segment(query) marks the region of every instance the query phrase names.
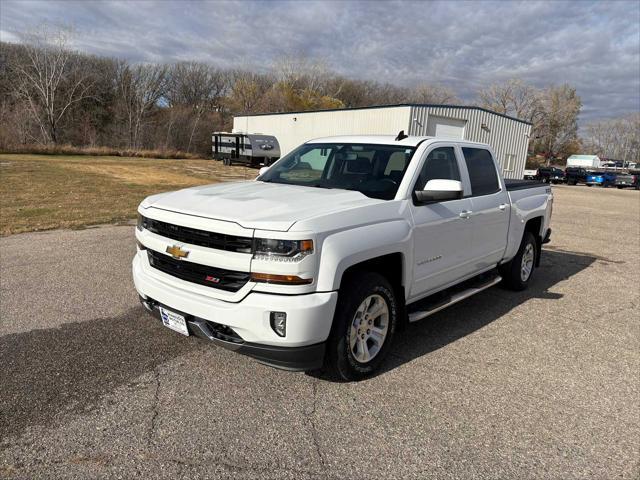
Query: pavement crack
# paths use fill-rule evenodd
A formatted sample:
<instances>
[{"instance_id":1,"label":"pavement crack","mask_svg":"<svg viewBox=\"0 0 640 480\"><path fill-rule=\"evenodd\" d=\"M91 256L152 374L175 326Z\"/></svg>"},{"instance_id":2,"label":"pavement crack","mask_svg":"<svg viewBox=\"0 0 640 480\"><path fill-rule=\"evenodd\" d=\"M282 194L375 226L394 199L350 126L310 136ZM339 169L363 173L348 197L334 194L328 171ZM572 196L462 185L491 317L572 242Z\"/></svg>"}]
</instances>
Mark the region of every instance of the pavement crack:
<instances>
[{"instance_id":1,"label":"pavement crack","mask_svg":"<svg viewBox=\"0 0 640 480\"><path fill-rule=\"evenodd\" d=\"M321 468L325 472L327 472L327 467L324 455L321 448L317 426L315 422L315 415L317 407L317 388L319 380L315 378L312 384L312 396L311 411L307 413L306 420L309 425L311 433L311 436Z\"/></svg>"},{"instance_id":2,"label":"pavement crack","mask_svg":"<svg viewBox=\"0 0 640 480\"><path fill-rule=\"evenodd\" d=\"M159 414L158 410L159 400L160 378L160 373L157 367L153 370L154 376L154 380L155 386L152 407L152 413L149 427L147 435L147 448L150 448L151 446L156 427L157 419Z\"/></svg>"}]
</instances>

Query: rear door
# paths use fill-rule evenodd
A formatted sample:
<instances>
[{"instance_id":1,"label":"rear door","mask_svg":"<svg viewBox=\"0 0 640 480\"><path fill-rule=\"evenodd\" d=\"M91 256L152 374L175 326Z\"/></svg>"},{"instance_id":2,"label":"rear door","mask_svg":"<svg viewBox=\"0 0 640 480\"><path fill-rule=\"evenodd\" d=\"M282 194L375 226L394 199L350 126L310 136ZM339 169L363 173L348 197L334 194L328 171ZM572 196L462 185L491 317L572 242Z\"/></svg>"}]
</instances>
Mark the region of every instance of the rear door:
<instances>
[{"instance_id":1,"label":"rear door","mask_svg":"<svg viewBox=\"0 0 640 480\"><path fill-rule=\"evenodd\" d=\"M471 229L467 212L471 210L471 199L467 198L426 204L420 204L414 199L411 206L414 228L413 284L409 295L410 299L417 299L431 291L449 284L462 277L466 276L473 267L471 260ZM462 181L460 160L453 145L437 144L428 150L417 178L414 182L412 191L422 190L428 181L434 179L446 179Z\"/></svg>"},{"instance_id":2,"label":"rear door","mask_svg":"<svg viewBox=\"0 0 640 480\"><path fill-rule=\"evenodd\" d=\"M485 270L499 262L503 257L507 242L510 212L510 204L507 191L498 173L496 162L489 150L482 148L462 147L461 149L471 188L471 204L472 247L475 272Z\"/></svg>"}]
</instances>

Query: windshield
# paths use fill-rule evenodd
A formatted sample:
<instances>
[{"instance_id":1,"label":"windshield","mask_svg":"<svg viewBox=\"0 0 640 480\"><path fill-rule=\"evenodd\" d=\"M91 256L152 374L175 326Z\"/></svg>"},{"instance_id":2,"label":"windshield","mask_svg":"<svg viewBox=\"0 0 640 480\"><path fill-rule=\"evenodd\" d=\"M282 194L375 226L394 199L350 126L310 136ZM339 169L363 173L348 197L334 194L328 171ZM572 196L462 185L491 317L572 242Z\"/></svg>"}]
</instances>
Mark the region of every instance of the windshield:
<instances>
[{"instance_id":1,"label":"windshield","mask_svg":"<svg viewBox=\"0 0 640 480\"><path fill-rule=\"evenodd\" d=\"M415 149L412 147L389 145L349 144L305 144L283 157L258 178L259 181L322 188L332 188L358 191L369 197L389 200L394 198Z\"/></svg>"}]
</instances>

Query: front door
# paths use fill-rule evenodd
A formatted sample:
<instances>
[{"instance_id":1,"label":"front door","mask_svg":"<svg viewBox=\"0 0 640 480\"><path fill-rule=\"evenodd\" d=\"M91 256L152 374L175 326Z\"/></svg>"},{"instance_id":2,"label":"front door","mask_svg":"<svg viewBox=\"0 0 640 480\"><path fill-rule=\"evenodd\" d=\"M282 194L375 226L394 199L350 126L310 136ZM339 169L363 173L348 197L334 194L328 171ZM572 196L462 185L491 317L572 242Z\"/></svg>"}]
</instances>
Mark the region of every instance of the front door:
<instances>
[{"instance_id":1,"label":"front door","mask_svg":"<svg viewBox=\"0 0 640 480\"><path fill-rule=\"evenodd\" d=\"M421 205L414 201L411 206L414 223L414 233L413 284L408 296L410 300L418 299L467 275L473 267L470 262L471 232L469 212L473 211L470 198L459 199ZM461 181L459 161L453 146L438 146L431 150L427 155L413 190L423 189L428 181L434 179L447 179Z\"/></svg>"}]
</instances>

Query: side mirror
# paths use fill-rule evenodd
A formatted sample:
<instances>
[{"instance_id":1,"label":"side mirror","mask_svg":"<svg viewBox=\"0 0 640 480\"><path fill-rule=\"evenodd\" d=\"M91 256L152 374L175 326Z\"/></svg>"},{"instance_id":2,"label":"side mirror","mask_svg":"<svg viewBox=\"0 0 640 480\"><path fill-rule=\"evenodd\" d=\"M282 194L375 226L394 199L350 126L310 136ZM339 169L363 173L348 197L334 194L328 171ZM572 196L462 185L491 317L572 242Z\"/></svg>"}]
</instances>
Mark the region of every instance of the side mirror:
<instances>
[{"instance_id":1,"label":"side mirror","mask_svg":"<svg viewBox=\"0 0 640 480\"><path fill-rule=\"evenodd\" d=\"M460 199L463 195L463 189L461 181L442 179L434 179L428 181L423 190L417 190L415 193L416 199L421 203L429 203Z\"/></svg>"}]
</instances>

